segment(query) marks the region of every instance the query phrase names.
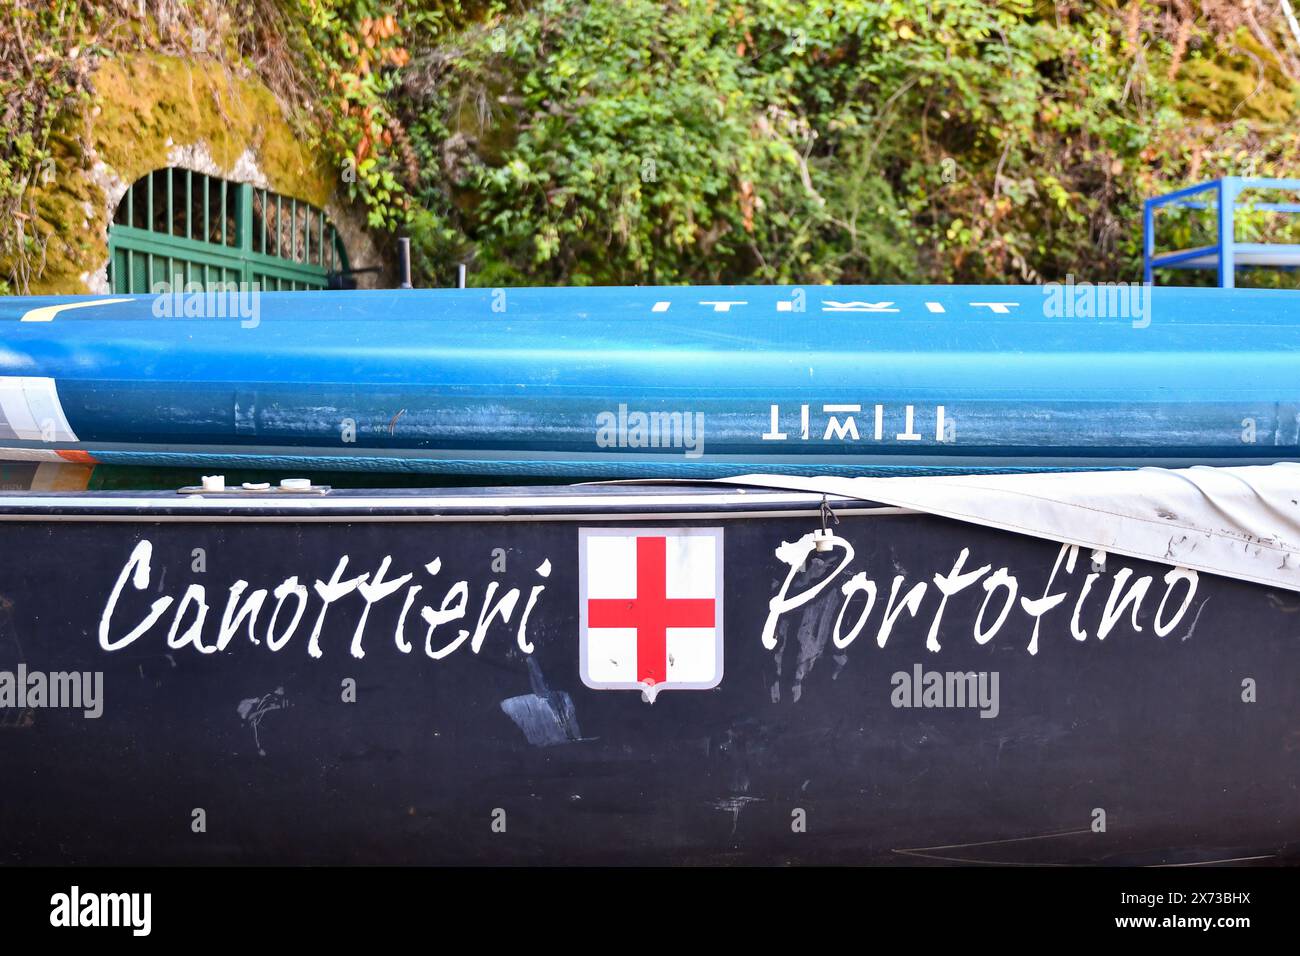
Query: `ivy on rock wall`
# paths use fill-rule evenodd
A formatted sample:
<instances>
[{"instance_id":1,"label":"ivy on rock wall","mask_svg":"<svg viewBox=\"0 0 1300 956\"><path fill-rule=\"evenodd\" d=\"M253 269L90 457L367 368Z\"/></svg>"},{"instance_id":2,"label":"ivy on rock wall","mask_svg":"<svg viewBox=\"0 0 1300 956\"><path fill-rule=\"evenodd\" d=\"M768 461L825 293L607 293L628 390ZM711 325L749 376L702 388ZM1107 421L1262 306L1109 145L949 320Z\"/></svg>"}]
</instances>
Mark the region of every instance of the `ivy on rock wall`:
<instances>
[{"instance_id":1,"label":"ivy on rock wall","mask_svg":"<svg viewBox=\"0 0 1300 956\"><path fill-rule=\"evenodd\" d=\"M44 270L46 247L41 212L35 199L38 188L52 183L56 175L54 146L50 141L56 124L66 115L90 101L89 76L100 48L85 38L92 32L94 14L78 5L62 11L57 4L24 6L13 0L0 0L0 94L4 133L0 143L0 294L25 289L32 275Z\"/></svg>"}]
</instances>

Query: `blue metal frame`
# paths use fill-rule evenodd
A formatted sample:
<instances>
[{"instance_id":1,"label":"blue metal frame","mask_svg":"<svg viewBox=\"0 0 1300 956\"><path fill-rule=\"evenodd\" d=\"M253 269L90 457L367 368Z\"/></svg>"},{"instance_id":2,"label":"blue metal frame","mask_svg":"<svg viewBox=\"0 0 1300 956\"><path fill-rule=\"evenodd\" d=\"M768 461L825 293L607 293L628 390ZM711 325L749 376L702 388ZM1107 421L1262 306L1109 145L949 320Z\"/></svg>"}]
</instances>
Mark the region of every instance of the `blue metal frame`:
<instances>
[{"instance_id":1,"label":"blue metal frame","mask_svg":"<svg viewBox=\"0 0 1300 956\"><path fill-rule=\"evenodd\" d=\"M1235 240L1234 222L1239 196L1247 190L1260 189L1288 190L1300 193L1300 179L1245 177L1225 177L1144 201L1143 225L1144 281L1152 284L1155 268L1217 268L1219 288L1234 288L1239 254L1254 253L1300 256L1300 244L1242 243ZM1216 244L1160 255L1156 255L1154 221L1156 208L1167 205L1199 209L1216 208L1218 213L1218 235ZM1252 203L1250 208L1300 214L1300 203ZM1213 191L1217 194L1212 202L1191 200L1187 197ZM1214 266L1191 262L1212 257Z\"/></svg>"}]
</instances>

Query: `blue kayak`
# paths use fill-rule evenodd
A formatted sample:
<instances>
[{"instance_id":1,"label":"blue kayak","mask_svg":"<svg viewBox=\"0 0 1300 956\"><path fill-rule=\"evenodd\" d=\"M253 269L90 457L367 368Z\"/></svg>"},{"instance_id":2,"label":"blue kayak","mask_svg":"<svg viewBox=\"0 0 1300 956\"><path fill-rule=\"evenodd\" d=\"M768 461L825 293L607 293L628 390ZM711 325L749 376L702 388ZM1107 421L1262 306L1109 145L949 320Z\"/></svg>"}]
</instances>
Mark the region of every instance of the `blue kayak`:
<instances>
[{"instance_id":1,"label":"blue kayak","mask_svg":"<svg viewBox=\"0 0 1300 956\"><path fill-rule=\"evenodd\" d=\"M571 476L712 476L765 470L804 474L872 474L1259 463L1300 459L1300 291L1078 286L1038 287L899 286L546 288L0 298L0 457L130 464Z\"/></svg>"}]
</instances>

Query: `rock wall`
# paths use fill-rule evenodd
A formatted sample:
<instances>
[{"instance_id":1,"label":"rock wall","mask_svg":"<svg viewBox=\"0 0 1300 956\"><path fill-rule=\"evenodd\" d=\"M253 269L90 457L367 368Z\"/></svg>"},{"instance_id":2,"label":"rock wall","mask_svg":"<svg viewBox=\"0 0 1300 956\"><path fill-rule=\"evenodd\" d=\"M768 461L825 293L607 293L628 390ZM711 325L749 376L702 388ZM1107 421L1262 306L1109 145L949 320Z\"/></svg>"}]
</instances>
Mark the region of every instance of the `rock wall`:
<instances>
[{"instance_id":1,"label":"rock wall","mask_svg":"<svg viewBox=\"0 0 1300 956\"><path fill-rule=\"evenodd\" d=\"M114 211L130 185L149 172L166 167L186 168L234 181L252 183L324 208L338 230L353 267L384 265L385 273L358 275L361 288L394 286L392 257L380 248L348 201L337 172L311 151L286 119L276 97L256 77L237 75L218 63L193 61L151 53L105 61L93 76L94 96L91 107L51 137L57 169L50 182L37 188L39 219L34 226L47 236L44 267L30 285L33 295L107 292L108 230Z\"/></svg>"}]
</instances>

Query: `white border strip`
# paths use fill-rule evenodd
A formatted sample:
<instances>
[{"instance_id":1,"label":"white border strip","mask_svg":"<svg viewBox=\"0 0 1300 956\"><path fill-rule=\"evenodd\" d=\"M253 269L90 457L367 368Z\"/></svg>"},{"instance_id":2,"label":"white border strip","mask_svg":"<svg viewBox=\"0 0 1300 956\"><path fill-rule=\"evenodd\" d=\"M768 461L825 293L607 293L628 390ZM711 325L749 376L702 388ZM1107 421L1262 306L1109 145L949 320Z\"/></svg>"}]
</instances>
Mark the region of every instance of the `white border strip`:
<instances>
[{"instance_id":1,"label":"white border strip","mask_svg":"<svg viewBox=\"0 0 1300 956\"><path fill-rule=\"evenodd\" d=\"M740 491L732 493L661 495L634 494L630 495L500 495L340 497L321 496L245 497L235 494L218 496L190 495L113 496L109 497L87 494L65 497L0 495L0 506L28 509L68 508L109 508L139 511L151 508L161 508L200 511L204 509L283 509L297 511L335 511L358 508L403 509L409 508L454 509L491 507L523 510L545 506L544 514L552 508L650 508L660 505L669 506L710 505L723 508L742 504L819 506L824 496L833 502L854 502L852 498L802 493L755 494Z\"/></svg>"},{"instance_id":2,"label":"white border strip","mask_svg":"<svg viewBox=\"0 0 1300 956\"><path fill-rule=\"evenodd\" d=\"M207 523L335 523L339 524L376 523L522 523L563 522L586 523L636 521L731 520L770 518L821 518L820 509L798 510L703 512L657 512L555 513L475 514L471 513L414 515L330 515L312 514L290 515L241 515L192 513L188 514L39 514L0 514L0 522ZM835 514L842 516L878 516L919 514L915 510L893 507L871 508L835 508Z\"/></svg>"},{"instance_id":3,"label":"white border strip","mask_svg":"<svg viewBox=\"0 0 1300 956\"><path fill-rule=\"evenodd\" d=\"M71 429L59 399L55 379L46 377L0 376L0 418L14 433L17 439L26 441L67 442L78 442L77 436ZM6 457L30 450L24 449L5 449L3 453Z\"/></svg>"},{"instance_id":4,"label":"white border strip","mask_svg":"<svg viewBox=\"0 0 1300 956\"><path fill-rule=\"evenodd\" d=\"M0 462L9 463L34 461L43 463L52 462L70 463L55 450L51 449L29 448L22 449L6 449L0 450Z\"/></svg>"}]
</instances>

